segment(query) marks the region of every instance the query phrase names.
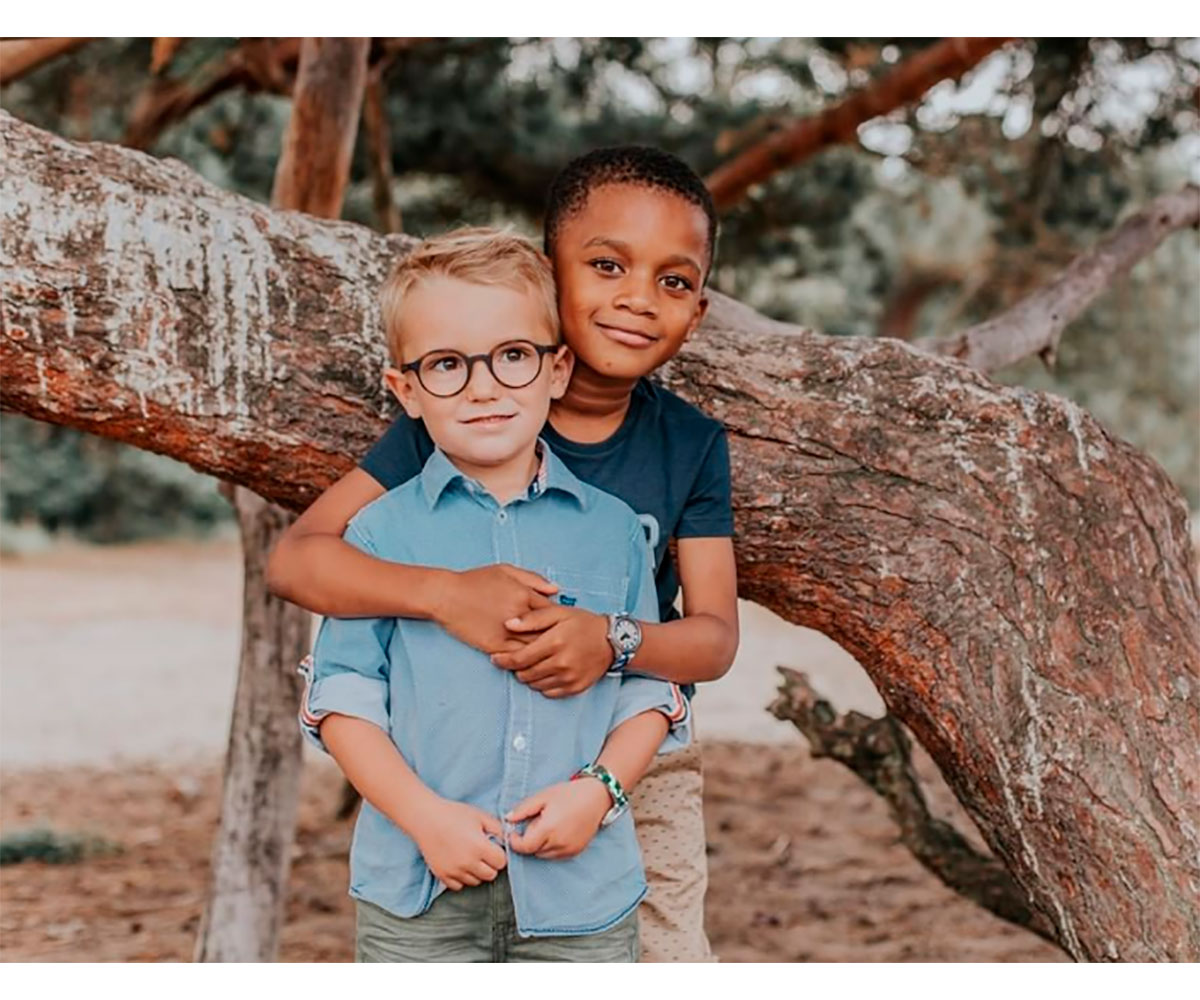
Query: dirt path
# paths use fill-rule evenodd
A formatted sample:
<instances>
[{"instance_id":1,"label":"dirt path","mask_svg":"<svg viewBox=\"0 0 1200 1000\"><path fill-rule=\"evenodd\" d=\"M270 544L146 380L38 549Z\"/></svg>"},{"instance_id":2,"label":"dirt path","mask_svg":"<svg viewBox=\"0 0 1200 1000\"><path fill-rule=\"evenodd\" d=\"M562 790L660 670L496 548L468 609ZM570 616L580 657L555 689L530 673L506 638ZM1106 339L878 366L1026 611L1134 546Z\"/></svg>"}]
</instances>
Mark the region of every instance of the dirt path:
<instances>
[{"instance_id":1,"label":"dirt path","mask_svg":"<svg viewBox=\"0 0 1200 1000\"><path fill-rule=\"evenodd\" d=\"M99 834L120 845L121 853L63 866L28 863L0 868L0 959L7 961L145 961L190 959L203 903L219 801L219 775L235 681L241 577L236 544L166 544L114 549L65 549L0 565L0 832L38 828ZM725 680L702 689L695 711L706 738L706 803L710 872L707 922L715 948L724 961L1056 961L1062 953L957 897L921 868L901 845L882 802L837 764L812 761L796 732L763 712L775 686L774 663L800 665L841 707L878 708L877 694L853 661L821 636L785 625L760 609L745 606L740 660ZM350 824L331 819L341 779L331 762L313 753L308 762L281 959L328 962L349 959L353 917L345 890ZM934 798L945 816L958 807L940 785Z\"/></svg>"},{"instance_id":2,"label":"dirt path","mask_svg":"<svg viewBox=\"0 0 1200 1000\"><path fill-rule=\"evenodd\" d=\"M947 890L896 843L895 829L874 793L836 765L812 761L802 747L715 743L706 748L706 805L710 874L707 920L713 946L723 961L1060 961L1063 954L1028 933L1007 925ZM219 808L219 764L203 768L26 771L1 776L0 831L42 825L103 835L124 847L121 854L58 866L30 862L0 868L0 961L153 961L190 959L206 890L210 852ZM332 820L341 778L331 763L316 759L308 764L280 958L286 961L345 961L350 959L354 912L345 891L351 823Z\"/></svg>"}]
</instances>

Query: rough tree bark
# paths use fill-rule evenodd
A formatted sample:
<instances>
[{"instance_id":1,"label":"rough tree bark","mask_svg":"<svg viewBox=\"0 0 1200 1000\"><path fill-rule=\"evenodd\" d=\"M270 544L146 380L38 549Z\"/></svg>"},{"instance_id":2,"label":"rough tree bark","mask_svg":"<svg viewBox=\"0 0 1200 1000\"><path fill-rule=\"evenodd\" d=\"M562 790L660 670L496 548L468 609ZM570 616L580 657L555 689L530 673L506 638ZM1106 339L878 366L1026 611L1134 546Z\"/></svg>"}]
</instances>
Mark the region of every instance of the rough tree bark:
<instances>
[{"instance_id":1,"label":"rough tree bark","mask_svg":"<svg viewBox=\"0 0 1200 1000\"><path fill-rule=\"evenodd\" d=\"M839 641L869 671L890 709L926 747L994 850L1072 956L1090 959L1199 959L1200 950L1200 610L1184 502L1161 468L1065 399L997 385L965 366L894 341L831 338L769 320L717 295L702 330L664 373L665 382L724 422L731 436L740 594ZM6 155L0 177L5 275L0 353L3 408L121 439L170 455L292 507L304 506L373 442L390 411L378 382L385 357L375 296L389 266L413 241L265 208L207 185L181 166L114 147L75 145L0 115Z\"/></svg>"},{"instance_id":2,"label":"rough tree bark","mask_svg":"<svg viewBox=\"0 0 1200 1000\"><path fill-rule=\"evenodd\" d=\"M1012 38L949 38L942 39L898 65L872 84L816 115L788 124L718 168L706 180L718 210L724 212L742 199L750 188L783 169L794 166L826 147L856 140L858 127L871 119L888 113L919 98L934 85L944 80L956 80Z\"/></svg>"},{"instance_id":3,"label":"rough tree bark","mask_svg":"<svg viewBox=\"0 0 1200 1000\"><path fill-rule=\"evenodd\" d=\"M302 747L295 716L302 689L295 669L310 647L310 614L269 594L265 583L267 556L294 516L242 486L232 486L229 490L243 539L244 583L241 660L225 770L221 822L214 847L211 888L195 951L196 961L269 961L275 957L286 895L299 791ZM273 196L274 207L335 217L340 214L366 76L369 39L306 39L302 43L293 106L276 174Z\"/></svg>"}]
</instances>

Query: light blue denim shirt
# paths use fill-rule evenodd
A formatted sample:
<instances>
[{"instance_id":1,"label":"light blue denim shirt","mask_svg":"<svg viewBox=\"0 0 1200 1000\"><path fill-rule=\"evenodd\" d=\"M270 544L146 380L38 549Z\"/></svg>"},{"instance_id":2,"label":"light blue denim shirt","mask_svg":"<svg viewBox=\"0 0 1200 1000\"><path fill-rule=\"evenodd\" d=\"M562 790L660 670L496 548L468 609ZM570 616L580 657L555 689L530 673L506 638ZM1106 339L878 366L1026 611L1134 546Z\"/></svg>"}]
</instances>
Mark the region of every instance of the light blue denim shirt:
<instances>
[{"instance_id":1,"label":"light blue denim shirt","mask_svg":"<svg viewBox=\"0 0 1200 1000\"><path fill-rule=\"evenodd\" d=\"M361 718L383 728L422 781L441 797L474 805L500 818L533 792L568 779L582 765L597 760L608 732L646 709L660 708L673 723L659 753L681 748L690 740L690 709L676 684L634 674L609 674L578 697L548 699L430 621L391 618L327 619L320 625L301 711L302 730L320 748L319 719L332 712ZM436 450L419 475L367 506L346 527L347 542L384 560L461 570L504 562L536 571L559 585L558 601L600 613L627 612L640 620L657 621L657 601L650 553L639 518L623 502L578 480L543 443L539 472L526 494L503 506ZM647 891L631 814L627 811L573 859L547 860L508 851L508 869L519 933L525 936L592 934L616 924L635 908ZM355 828L350 857L350 894L405 918L423 913L446 887L432 875L414 841L365 801Z\"/></svg>"}]
</instances>

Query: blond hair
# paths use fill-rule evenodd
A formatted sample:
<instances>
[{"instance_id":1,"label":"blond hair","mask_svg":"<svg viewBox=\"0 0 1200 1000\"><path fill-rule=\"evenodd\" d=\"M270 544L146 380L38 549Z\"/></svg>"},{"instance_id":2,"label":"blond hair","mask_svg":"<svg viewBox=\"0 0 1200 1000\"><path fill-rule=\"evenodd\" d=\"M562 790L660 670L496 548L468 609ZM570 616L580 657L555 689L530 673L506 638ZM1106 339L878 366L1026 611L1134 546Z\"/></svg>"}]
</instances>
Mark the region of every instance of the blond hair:
<instances>
[{"instance_id":1,"label":"blond hair","mask_svg":"<svg viewBox=\"0 0 1200 1000\"><path fill-rule=\"evenodd\" d=\"M449 277L482 285L498 285L522 292L532 291L540 297L548 327L554 343L559 343L559 325L554 278L549 260L532 242L509 231L485 227L465 227L426 240L395 265L381 290L381 313L391 357L398 364L401 358L400 325L404 299L421 280L431 276Z\"/></svg>"}]
</instances>

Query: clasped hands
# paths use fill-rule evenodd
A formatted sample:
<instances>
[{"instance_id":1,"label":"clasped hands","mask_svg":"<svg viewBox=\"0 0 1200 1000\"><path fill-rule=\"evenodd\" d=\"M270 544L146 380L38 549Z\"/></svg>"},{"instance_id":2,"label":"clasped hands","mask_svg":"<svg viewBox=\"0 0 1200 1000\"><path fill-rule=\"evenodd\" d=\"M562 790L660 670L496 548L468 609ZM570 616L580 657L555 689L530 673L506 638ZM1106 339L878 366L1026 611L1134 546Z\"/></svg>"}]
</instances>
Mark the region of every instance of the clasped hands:
<instances>
[{"instance_id":1,"label":"clasped hands","mask_svg":"<svg viewBox=\"0 0 1200 1000\"><path fill-rule=\"evenodd\" d=\"M437 797L422 812L422 820L413 827L413 835L430 871L452 891L493 881L507 864L507 856L503 847L504 823L477 807ZM608 791L600 781L589 778L558 783L530 796L516 806L506 817L509 825L528 821L523 833L511 832L507 843L511 850L549 860L567 859L581 853L595 835L611 804Z\"/></svg>"},{"instance_id":2,"label":"clasped hands","mask_svg":"<svg viewBox=\"0 0 1200 1000\"><path fill-rule=\"evenodd\" d=\"M559 588L535 573L505 563L461 572L448 572L434 597L434 618L456 638L491 655L494 666L514 672L517 679L552 699L580 694L598 681L614 661L606 617L580 608L560 605L549 599Z\"/></svg>"},{"instance_id":3,"label":"clasped hands","mask_svg":"<svg viewBox=\"0 0 1200 1000\"><path fill-rule=\"evenodd\" d=\"M613 658L606 617L583 609L555 604L549 599L559 588L535 573L504 563L461 572L445 571L432 595L432 617L457 639L488 653L496 667L513 671L517 679L550 698L573 696L587 690L610 668ZM503 846L504 823L475 806L437 798L430 803L413 835L431 872L453 891L493 881L508 862ZM510 831L508 848L544 859L562 859L578 855L594 837L612 802L606 788L595 778L557 783L526 798L505 817L509 824L527 823L523 832Z\"/></svg>"}]
</instances>

